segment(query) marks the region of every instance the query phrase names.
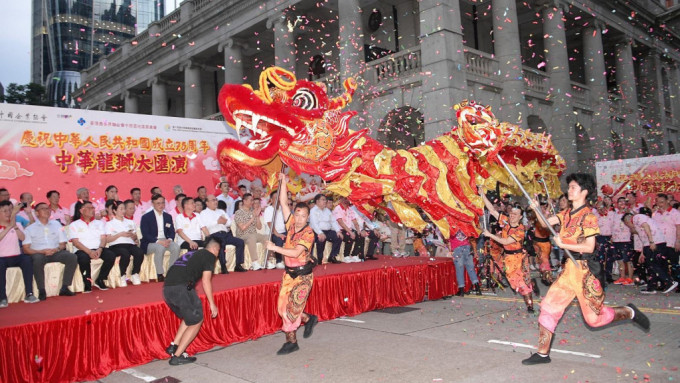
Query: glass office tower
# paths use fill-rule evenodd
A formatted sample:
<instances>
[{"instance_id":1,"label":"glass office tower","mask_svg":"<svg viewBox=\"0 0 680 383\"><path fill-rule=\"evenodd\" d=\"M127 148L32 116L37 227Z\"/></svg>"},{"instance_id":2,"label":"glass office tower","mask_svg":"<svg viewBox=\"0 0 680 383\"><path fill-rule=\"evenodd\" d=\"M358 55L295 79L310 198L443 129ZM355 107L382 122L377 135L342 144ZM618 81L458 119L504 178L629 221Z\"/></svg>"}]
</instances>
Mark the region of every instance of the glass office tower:
<instances>
[{"instance_id":1,"label":"glass office tower","mask_svg":"<svg viewBox=\"0 0 680 383\"><path fill-rule=\"evenodd\" d=\"M71 98L70 93L80 86L80 71L93 65L101 58L115 51L124 42L147 28L151 22L161 19L165 14L165 0L33 0L33 28L31 81L45 85L50 99L54 106L73 107L78 104Z\"/></svg>"}]
</instances>

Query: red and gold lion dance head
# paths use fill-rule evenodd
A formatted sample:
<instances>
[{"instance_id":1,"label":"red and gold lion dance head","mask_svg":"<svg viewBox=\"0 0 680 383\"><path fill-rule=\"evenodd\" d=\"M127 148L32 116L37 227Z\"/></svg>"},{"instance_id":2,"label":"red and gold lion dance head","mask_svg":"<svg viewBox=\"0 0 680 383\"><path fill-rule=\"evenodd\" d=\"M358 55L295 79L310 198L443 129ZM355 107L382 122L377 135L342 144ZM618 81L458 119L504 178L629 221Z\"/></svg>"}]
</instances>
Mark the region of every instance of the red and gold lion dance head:
<instances>
[{"instance_id":1,"label":"red and gold lion dance head","mask_svg":"<svg viewBox=\"0 0 680 383\"><path fill-rule=\"evenodd\" d=\"M223 168L228 161L231 168L244 165L253 167L266 165L278 157L297 172L318 174L320 166L324 166L323 173L328 178L347 169L347 165L359 152L355 150L345 150L359 137L348 130L348 122L357 113L341 111L351 100L357 85L352 77L344 82L345 91L340 97L328 98L324 84L296 79L292 72L273 66L262 72L259 79L259 89L255 90L250 85L230 84L224 85L220 92L218 100L220 109L227 122L234 127L239 135L243 132L250 134L247 139L222 141L218 150ZM234 164L235 159L240 165Z\"/></svg>"}]
</instances>

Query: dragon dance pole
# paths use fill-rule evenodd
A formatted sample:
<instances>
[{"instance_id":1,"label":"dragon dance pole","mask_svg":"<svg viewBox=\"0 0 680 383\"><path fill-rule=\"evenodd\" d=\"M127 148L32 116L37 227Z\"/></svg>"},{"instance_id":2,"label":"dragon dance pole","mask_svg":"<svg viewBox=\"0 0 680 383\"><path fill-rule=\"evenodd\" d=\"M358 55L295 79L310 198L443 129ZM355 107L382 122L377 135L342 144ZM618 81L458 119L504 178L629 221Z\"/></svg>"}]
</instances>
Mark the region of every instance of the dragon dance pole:
<instances>
[{"instance_id":1,"label":"dragon dance pole","mask_svg":"<svg viewBox=\"0 0 680 383\"><path fill-rule=\"evenodd\" d=\"M518 186L525 196L530 202L533 201L518 179L510 169L506 163L500 155L496 157L503 166L510 176ZM538 209L535 209L535 211L542 220L550 231L553 236L558 236L558 234L556 233L539 207ZM572 254L568 249L564 249L565 252L571 260L577 267L579 266Z\"/></svg>"},{"instance_id":2,"label":"dragon dance pole","mask_svg":"<svg viewBox=\"0 0 680 383\"><path fill-rule=\"evenodd\" d=\"M550 201L550 194L548 190L547 186L544 179L542 177L540 181L543 186L546 193L546 197L549 205L553 214L555 214L555 210L553 205Z\"/></svg>"},{"instance_id":3,"label":"dragon dance pole","mask_svg":"<svg viewBox=\"0 0 680 383\"><path fill-rule=\"evenodd\" d=\"M278 212L280 202L281 184L281 180L279 180L278 187L278 193L275 195L277 196L274 207L274 211L271 224L267 238L268 238L268 241L272 241L273 230L276 223L276 219ZM265 259L265 265L269 258L272 251L268 250ZM284 172L286 165L282 163L280 174Z\"/></svg>"}]
</instances>

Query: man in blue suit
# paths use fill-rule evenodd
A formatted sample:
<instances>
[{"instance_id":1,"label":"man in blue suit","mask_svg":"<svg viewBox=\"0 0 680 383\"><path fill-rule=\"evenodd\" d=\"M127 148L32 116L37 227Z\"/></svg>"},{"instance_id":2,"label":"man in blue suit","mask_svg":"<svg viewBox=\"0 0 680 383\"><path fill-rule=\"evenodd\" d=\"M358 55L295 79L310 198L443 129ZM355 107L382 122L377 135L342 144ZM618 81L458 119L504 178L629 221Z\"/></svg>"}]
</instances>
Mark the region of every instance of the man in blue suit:
<instances>
[{"instance_id":1,"label":"man in blue suit","mask_svg":"<svg viewBox=\"0 0 680 383\"><path fill-rule=\"evenodd\" d=\"M141 249L146 253L153 253L158 282L164 282L164 269L163 262L165 251L170 251L170 259L169 264L172 265L179 258L180 246L174 241L175 235L175 231L172 216L164 211L165 207L165 198L159 194L155 194L151 200L153 209L142 216L140 226L142 236L141 243Z\"/></svg>"}]
</instances>

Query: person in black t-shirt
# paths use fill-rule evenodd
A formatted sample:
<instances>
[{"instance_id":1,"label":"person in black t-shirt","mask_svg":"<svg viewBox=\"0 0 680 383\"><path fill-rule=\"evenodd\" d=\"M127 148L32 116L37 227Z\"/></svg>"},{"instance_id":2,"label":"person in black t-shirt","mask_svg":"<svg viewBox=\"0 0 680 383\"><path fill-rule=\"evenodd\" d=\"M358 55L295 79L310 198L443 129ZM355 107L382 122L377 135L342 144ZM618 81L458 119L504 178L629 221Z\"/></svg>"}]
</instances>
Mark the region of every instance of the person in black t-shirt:
<instances>
[{"instance_id":1,"label":"person in black t-shirt","mask_svg":"<svg viewBox=\"0 0 680 383\"><path fill-rule=\"evenodd\" d=\"M182 256L171 266L166 275L163 290L164 300L170 308L182 321L173 342L167 347L166 351L171 357L169 365L178 365L196 362L196 357L188 356L185 350L198 334L203 321L203 311L201 301L194 288L200 278L208 301L210 305L211 317L215 318L218 314L218 309L214 302L211 280L217 257L222 244L218 238L210 236L206 239L205 249L187 252Z\"/></svg>"}]
</instances>

